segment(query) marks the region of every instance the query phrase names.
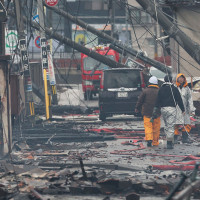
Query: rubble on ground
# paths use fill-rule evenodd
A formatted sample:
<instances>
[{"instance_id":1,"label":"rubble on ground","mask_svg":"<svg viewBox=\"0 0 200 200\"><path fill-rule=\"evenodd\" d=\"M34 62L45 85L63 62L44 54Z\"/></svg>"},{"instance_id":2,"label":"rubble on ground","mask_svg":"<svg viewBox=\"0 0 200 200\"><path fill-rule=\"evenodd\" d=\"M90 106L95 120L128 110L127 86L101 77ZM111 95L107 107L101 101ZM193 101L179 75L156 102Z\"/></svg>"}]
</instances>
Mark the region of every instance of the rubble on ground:
<instances>
[{"instance_id":1,"label":"rubble on ground","mask_svg":"<svg viewBox=\"0 0 200 200\"><path fill-rule=\"evenodd\" d=\"M97 123L86 123L91 117L92 116L78 117L78 122L74 123L64 119L70 116L63 116L63 120L55 120L51 122L42 121L33 127L28 124L23 124L20 133L16 124L13 136L15 140L12 153L5 159L0 162L0 199L82 199L122 199L126 200L139 199L165 199L181 179L181 173L184 172L188 177L183 186L178 189L176 194L190 184L192 175L196 165L200 159L198 126L194 126L191 135L192 143L183 145L181 141L171 150L166 149L165 136L161 131L160 146L148 148L144 140L144 128L140 119L134 118L123 120L113 119L104 123L100 122L96 119ZM200 190L196 190L193 194L193 199L197 198ZM95 121L95 114L91 119ZM196 175L198 175L198 169Z\"/></svg>"}]
</instances>

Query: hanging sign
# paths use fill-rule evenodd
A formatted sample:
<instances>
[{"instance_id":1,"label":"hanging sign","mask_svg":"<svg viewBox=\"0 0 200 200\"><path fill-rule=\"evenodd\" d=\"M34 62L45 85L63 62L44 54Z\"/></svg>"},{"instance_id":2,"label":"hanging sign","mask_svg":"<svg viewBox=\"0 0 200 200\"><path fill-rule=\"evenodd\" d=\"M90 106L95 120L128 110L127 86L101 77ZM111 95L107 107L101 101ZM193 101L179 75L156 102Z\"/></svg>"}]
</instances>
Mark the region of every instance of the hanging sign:
<instances>
[{"instance_id":1,"label":"hanging sign","mask_svg":"<svg viewBox=\"0 0 200 200\"><path fill-rule=\"evenodd\" d=\"M35 46L38 48L40 48L40 36L37 36L35 39Z\"/></svg>"},{"instance_id":2,"label":"hanging sign","mask_svg":"<svg viewBox=\"0 0 200 200\"><path fill-rule=\"evenodd\" d=\"M24 76L25 75L29 76L30 75L29 70L29 63L28 54L27 50L26 41L25 39L21 39L20 41L19 39L19 44L21 55L22 67L24 72Z\"/></svg>"},{"instance_id":3,"label":"hanging sign","mask_svg":"<svg viewBox=\"0 0 200 200\"><path fill-rule=\"evenodd\" d=\"M44 69L48 69L48 62L47 49L46 42L46 38L41 38L40 41L40 45L42 50L41 51L42 56L41 54L42 60L42 68Z\"/></svg>"},{"instance_id":4,"label":"hanging sign","mask_svg":"<svg viewBox=\"0 0 200 200\"><path fill-rule=\"evenodd\" d=\"M54 68L52 56L50 50L48 50L48 63L49 75L50 85L56 85L56 81L55 76Z\"/></svg>"},{"instance_id":5,"label":"hanging sign","mask_svg":"<svg viewBox=\"0 0 200 200\"><path fill-rule=\"evenodd\" d=\"M7 30L5 34L5 46L6 54L8 55L12 55L15 53L13 52L16 48L18 43L18 38L17 31L15 30Z\"/></svg>"},{"instance_id":6,"label":"hanging sign","mask_svg":"<svg viewBox=\"0 0 200 200\"><path fill-rule=\"evenodd\" d=\"M52 6L52 7L56 5L58 2L58 0L45 0L45 2L48 6Z\"/></svg>"}]
</instances>

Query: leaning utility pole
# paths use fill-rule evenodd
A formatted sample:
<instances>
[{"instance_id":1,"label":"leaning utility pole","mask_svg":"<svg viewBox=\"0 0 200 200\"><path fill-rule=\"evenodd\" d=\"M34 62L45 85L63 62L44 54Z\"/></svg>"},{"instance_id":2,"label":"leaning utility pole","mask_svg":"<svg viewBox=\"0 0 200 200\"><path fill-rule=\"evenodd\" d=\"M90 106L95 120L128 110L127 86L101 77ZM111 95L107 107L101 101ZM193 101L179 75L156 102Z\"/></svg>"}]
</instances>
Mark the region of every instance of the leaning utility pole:
<instances>
[{"instance_id":1,"label":"leaning utility pole","mask_svg":"<svg viewBox=\"0 0 200 200\"><path fill-rule=\"evenodd\" d=\"M136 0L143 8L146 12L150 14L157 22L158 19L158 23L162 26L166 33L178 43L199 65L200 63L200 45L191 40L191 38L189 37L182 31L172 22L167 18L159 8L158 5L155 10L155 7L154 2L151 0Z\"/></svg>"},{"instance_id":2,"label":"leaning utility pole","mask_svg":"<svg viewBox=\"0 0 200 200\"><path fill-rule=\"evenodd\" d=\"M15 0L15 8L17 25L19 41L19 45L21 61L21 65L22 65L21 69L24 73L24 81L25 99L25 104L26 116L31 116L31 120L34 120L35 113L34 108L33 96L32 91L32 84L30 68L29 62L29 58L27 48L27 44L24 29L24 25L23 20L21 20L23 17L21 10L22 6L21 3L23 3L19 0Z\"/></svg>"},{"instance_id":3,"label":"leaning utility pole","mask_svg":"<svg viewBox=\"0 0 200 200\"><path fill-rule=\"evenodd\" d=\"M48 88L47 75L48 77L47 71L48 73L48 61L47 44L45 32L45 30L44 15L43 2L39 0L37 1L38 5L39 20L40 26L40 44L41 50L42 64L43 74L44 84L45 98L46 114L46 118L47 120L51 117L50 115L51 110L50 112L51 103L51 95L49 93Z\"/></svg>"},{"instance_id":4,"label":"leaning utility pole","mask_svg":"<svg viewBox=\"0 0 200 200\"><path fill-rule=\"evenodd\" d=\"M112 68L119 68L128 67L124 65L106 57L88 48L84 47L84 46L77 43L68 38L63 36L64 35L59 34L54 30L50 29L46 27L45 28L45 33L55 40L59 41L63 44L65 44L69 46L74 48L76 50L83 53L96 60L102 63L111 67ZM23 19L24 23L30 23L31 27L35 28L36 30L40 30L40 26L35 22L28 20L24 15ZM11 12L8 14L13 17L15 17L15 15Z\"/></svg>"},{"instance_id":5,"label":"leaning utility pole","mask_svg":"<svg viewBox=\"0 0 200 200\"><path fill-rule=\"evenodd\" d=\"M117 49L121 50L122 52L124 51L129 54L135 56L146 63L156 68L165 73L171 73L171 69L167 66L162 63L155 60L149 58L140 52L131 48L126 46L117 40L108 35L103 32L99 31L98 30L79 19L74 17L68 13L54 7L49 8L53 10L57 13L65 17L84 28L98 36L107 40L114 44L113 46L119 47ZM112 60L85 47L76 43L70 39L59 34L46 27L45 28L45 33L50 36L50 37L59 41L71 47L72 47L78 51L83 53L93 58L98 61L103 63L113 68L126 67L126 66L120 63L118 63L113 60ZM38 30L39 30L39 27L37 23L30 21L27 23L30 23L32 27ZM23 19L26 24L28 20L24 17ZM12 12L8 13L13 17L15 17ZM45 4L48 8L50 7L46 5Z\"/></svg>"},{"instance_id":6,"label":"leaning utility pole","mask_svg":"<svg viewBox=\"0 0 200 200\"><path fill-rule=\"evenodd\" d=\"M9 72L10 72L9 68L10 68L9 64L10 56L5 56L5 24L7 16L7 13L4 6L4 1L2 0L0 2L0 54L0 158L1 158L6 154L11 151L12 141L12 136L11 117L11 113L10 92L10 79L9 81L10 76Z\"/></svg>"},{"instance_id":7,"label":"leaning utility pole","mask_svg":"<svg viewBox=\"0 0 200 200\"><path fill-rule=\"evenodd\" d=\"M73 16L67 12L64 11L55 7L52 7L45 4L45 5L47 8L52 10L58 14L64 17L69 19L71 21L94 34L101 38L105 39L109 41L115 46L129 54L135 56L137 56L137 58L152 66L153 66L161 71L162 71L165 73L171 73L171 69L167 66L162 63L155 60L151 59L146 56L141 52L138 52L138 51L123 44L119 41L112 37L108 35L104 32L98 30L81 20L76 17ZM45 0L42 1L45 2Z\"/></svg>"}]
</instances>

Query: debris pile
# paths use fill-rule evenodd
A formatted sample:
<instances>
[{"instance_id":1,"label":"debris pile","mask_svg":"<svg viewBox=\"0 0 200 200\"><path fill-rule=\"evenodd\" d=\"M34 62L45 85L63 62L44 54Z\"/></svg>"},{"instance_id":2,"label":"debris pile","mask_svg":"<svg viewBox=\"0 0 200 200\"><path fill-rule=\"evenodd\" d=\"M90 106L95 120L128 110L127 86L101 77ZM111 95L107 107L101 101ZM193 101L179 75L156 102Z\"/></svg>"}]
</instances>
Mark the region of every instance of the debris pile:
<instances>
[{"instance_id":1,"label":"debris pile","mask_svg":"<svg viewBox=\"0 0 200 200\"><path fill-rule=\"evenodd\" d=\"M79 158L79 167L73 167L69 165L60 170L57 170L56 166L50 170L43 170L35 166L25 165L13 165L6 163L1 163L1 186L0 188L1 196L5 199L11 196L11 195L16 196L23 194L27 194L27 197L31 195L40 199L45 199L45 195L65 195L100 195L102 199L108 196L117 195L129 199L136 197L140 200L140 195L157 195L166 196L173 187L174 182L177 181L177 174L172 181L173 176L167 176L159 177L153 174L154 178L143 177L143 180L139 179L139 173L129 171L113 170L109 170L105 168L92 166L93 167L85 167L82 158Z\"/></svg>"}]
</instances>

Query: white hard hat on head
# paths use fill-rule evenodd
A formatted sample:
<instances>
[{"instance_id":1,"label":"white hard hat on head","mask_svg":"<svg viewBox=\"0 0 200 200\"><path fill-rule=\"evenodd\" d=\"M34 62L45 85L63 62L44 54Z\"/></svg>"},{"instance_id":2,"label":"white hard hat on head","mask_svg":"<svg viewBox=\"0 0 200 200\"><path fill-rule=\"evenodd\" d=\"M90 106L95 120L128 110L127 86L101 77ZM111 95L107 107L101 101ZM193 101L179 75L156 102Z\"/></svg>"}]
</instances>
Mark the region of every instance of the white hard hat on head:
<instances>
[{"instance_id":1,"label":"white hard hat on head","mask_svg":"<svg viewBox=\"0 0 200 200\"><path fill-rule=\"evenodd\" d=\"M149 83L154 84L156 84L157 86L158 82L158 79L154 76L153 76L149 79Z\"/></svg>"}]
</instances>

